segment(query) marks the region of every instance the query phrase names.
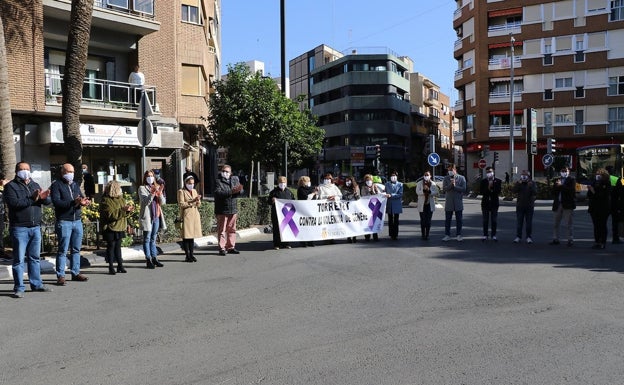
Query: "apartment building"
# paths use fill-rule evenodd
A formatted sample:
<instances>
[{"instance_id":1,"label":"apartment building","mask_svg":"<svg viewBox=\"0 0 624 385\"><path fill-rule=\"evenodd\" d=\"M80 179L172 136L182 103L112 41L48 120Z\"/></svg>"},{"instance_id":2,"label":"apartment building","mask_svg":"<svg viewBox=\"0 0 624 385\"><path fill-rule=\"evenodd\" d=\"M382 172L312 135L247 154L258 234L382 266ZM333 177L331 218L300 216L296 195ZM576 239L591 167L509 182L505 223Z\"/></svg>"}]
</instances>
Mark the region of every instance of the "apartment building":
<instances>
[{"instance_id":1,"label":"apartment building","mask_svg":"<svg viewBox=\"0 0 624 385\"><path fill-rule=\"evenodd\" d=\"M546 151L546 138L556 138L557 155L567 158L566 162L574 166L575 149L582 146L603 143L623 143L624 136L624 2L617 0L568 0L552 1L530 0L458 0L453 22L458 38L454 46L454 56L459 66L455 74L455 86L460 94L454 109L461 123L454 140L461 144L467 155L466 164L469 170L475 169L484 149L489 146L486 162L492 164L495 151L499 158L499 174L511 169L518 171L535 167L536 176L543 175L544 167L540 160ZM527 125L526 110L530 108L536 109L537 133L537 156L533 157L527 154Z\"/></svg>"},{"instance_id":2,"label":"apartment building","mask_svg":"<svg viewBox=\"0 0 624 385\"><path fill-rule=\"evenodd\" d=\"M197 172L209 151L203 145L205 130L201 117L208 115L208 99L210 80L219 75L220 39L219 25L220 13L219 2L211 0L94 0L91 34L80 115L83 146L83 161L89 165L101 189L104 183L113 178L121 181L128 191L134 191L142 179L142 147L137 134L140 117L136 112L143 91L148 97L154 114L149 119L152 124L152 140L146 147L146 166L161 171L173 195L185 165L192 165ZM55 171L65 160L61 119L63 77L71 4L71 0L34 0L28 15L3 14L5 30L18 32L8 35L7 43L12 114L15 130L17 158L29 161L37 178L46 186L56 176ZM128 74L137 63L145 76L145 86L138 87L129 83Z\"/></svg>"},{"instance_id":3,"label":"apartment building","mask_svg":"<svg viewBox=\"0 0 624 385\"><path fill-rule=\"evenodd\" d=\"M316 172L320 174L329 170L335 174L362 176L366 173L376 171L384 174L395 168L405 175L407 166L410 131L409 78L408 63L388 49L360 49L342 53L322 44L290 61L290 94L294 98L300 95L307 95L307 105L318 119L318 123L325 131L325 141Z\"/></svg>"}]
</instances>

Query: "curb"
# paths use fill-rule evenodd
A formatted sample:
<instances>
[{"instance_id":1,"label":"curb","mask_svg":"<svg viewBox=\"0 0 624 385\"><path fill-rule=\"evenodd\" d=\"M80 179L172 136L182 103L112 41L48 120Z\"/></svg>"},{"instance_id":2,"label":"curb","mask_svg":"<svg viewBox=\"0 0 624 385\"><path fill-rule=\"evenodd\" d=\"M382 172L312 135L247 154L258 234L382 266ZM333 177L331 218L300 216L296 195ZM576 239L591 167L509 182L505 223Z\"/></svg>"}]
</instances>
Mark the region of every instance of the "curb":
<instances>
[{"instance_id":1,"label":"curb","mask_svg":"<svg viewBox=\"0 0 624 385\"><path fill-rule=\"evenodd\" d=\"M122 247L122 258L125 260L140 260L145 259L142 247L142 245L134 245L133 247ZM104 248L94 252L81 253L81 258L87 260L90 265L101 265L106 264L105 259L105 250ZM11 260L0 260L0 280L13 280ZM41 274L55 274L56 262L54 256L41 260ZM195 243L197 247L205 247L219 244L216 236L211 235L195 239ZM181 246L177 243L162 243L157 245L160 250L163 254L178 252L182 251ZM242 239L252 236L262 234L260 228L250 228L237 230L237 238Z\"/></svg>"}]
</instances>

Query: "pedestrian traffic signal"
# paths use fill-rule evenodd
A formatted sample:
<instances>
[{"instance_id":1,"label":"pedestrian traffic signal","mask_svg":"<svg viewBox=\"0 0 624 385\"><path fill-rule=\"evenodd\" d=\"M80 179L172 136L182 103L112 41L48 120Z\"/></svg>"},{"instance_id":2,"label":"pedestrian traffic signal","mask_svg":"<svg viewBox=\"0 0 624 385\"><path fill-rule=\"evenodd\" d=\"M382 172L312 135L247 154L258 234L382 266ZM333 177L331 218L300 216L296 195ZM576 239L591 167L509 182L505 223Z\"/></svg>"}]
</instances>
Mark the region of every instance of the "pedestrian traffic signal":
<instances>
[{"instance_id":1,"label":"pedestrian traffic signal","mask_svg":"<svg viewBox=\"0 0 624 385\"><path fill-rule=\"evenodd\" d=\"M552 138L547 138L547 152L548 154L552 154L556 153L556 140Z\"/></svg>"},{"instance_id":2,"label":"pedestrian traffic signal","mask_svg":"<svg viewBox=\"0 0 624 385\"><path fill-rule=\"evenodd\" d=\"M494 158L494 163L498 163L499 159L499 153L495 151L493 154Z\"/></svg>"}]
</instances>

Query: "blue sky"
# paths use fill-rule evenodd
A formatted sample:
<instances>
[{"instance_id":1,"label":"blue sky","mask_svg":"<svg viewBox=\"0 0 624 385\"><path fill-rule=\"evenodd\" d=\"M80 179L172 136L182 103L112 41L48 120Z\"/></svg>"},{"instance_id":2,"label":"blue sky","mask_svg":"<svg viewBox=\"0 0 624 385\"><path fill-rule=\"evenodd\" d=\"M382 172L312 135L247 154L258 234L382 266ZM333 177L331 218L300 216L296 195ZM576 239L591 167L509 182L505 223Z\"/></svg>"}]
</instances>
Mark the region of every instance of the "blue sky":
<instances>
[{"instance_id":1,"label":"blue sky","mask_svg":"<svg viewBox=\"0 0 624 385\"><path fill-rule=\"evenodd\" d=\"M456 99L453 80L457 64L453 57L453 43L457 39L452 26L453 13L456 8L456 0L417 0L387 3L383 1L361 0L286 0L286 62L322 43L340 51L360 47L387 47L401 56L409 56L414 62L414 71L422 73L440 86L442 92L451 96L452 102ZM264 62L267 74L276 77L280 75L280 0L223 0L222 5L222 73L226 73L228 64L256 60Z\"/></svg>"}]
</instances>

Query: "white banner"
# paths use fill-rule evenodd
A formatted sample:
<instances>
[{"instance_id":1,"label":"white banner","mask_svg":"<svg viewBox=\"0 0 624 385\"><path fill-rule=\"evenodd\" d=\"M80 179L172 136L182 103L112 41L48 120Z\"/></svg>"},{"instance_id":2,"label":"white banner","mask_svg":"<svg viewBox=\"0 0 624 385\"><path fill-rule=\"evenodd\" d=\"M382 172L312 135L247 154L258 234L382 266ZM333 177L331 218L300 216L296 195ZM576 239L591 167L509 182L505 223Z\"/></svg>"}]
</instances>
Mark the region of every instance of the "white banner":
<instances>
[{"instance_id":1,"label":"white banner","mask_svg":"<svg viewBox=\"0 0 624 385\"><path fill-rule=\"evenodd\" d=\"M325 240L349 237L366 234L379 233L383 228L385 211L387 199L384 195L365 197L355 201L303 200L289 200L275 199L279 228L274 228L273 231L279 231L283 242Z\"/></svg>"}]
</instances>

